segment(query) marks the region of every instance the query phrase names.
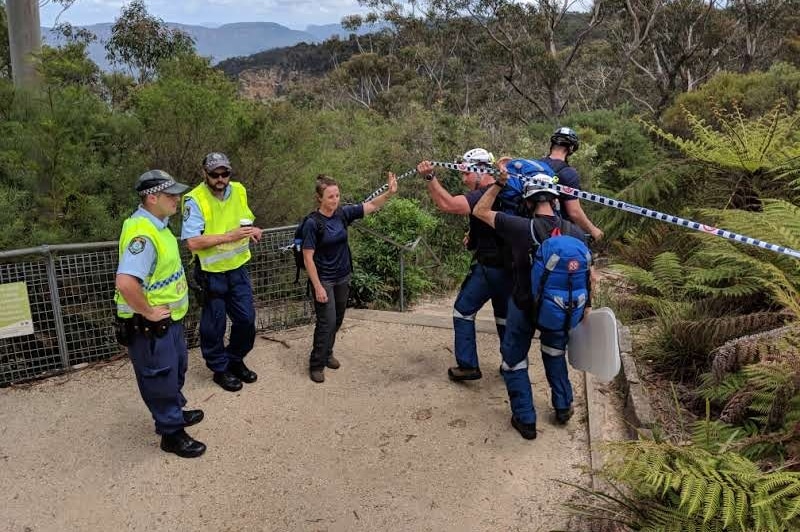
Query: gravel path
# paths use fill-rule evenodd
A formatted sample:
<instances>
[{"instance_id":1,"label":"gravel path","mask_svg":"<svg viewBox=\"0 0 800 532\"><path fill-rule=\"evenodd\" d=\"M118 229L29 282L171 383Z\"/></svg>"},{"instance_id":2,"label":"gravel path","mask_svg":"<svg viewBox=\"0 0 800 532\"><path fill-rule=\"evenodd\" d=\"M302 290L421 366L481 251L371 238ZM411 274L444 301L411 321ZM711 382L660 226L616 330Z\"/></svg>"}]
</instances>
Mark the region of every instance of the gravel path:
<instances>
[{"instance_id":1,"label":"gravel path","mask_svg":"<svg viewBox=\"0 0 800 532\"><path fill-rule=\"evenodd\" d=\"M274 340L259 338L248 362L260 379L237 393L228 393L213 384L197 350L192 350L185 392L192 408L203 408L207 418L188 432L209 446L203 458L188 460L161 452L146 408L139 397L129 362L125 359L30 385L0 390L0 529L8 531L263 531L270 530L349 531L353 530L444 531L543 531L567 527L567 518L560 505L575 492L554 479L587 485L590 477L580 469L589 463L582 375L572 371L577 414L566 428L553 425L548 389L537 354L531 357L531 373L539 421L539 438L526 442L511 427L506 391L496 368L500 360L496 335L478 334L484 379L460 385L447 381L446 369L452 362L452 330L346 319L335 348L343 368L327 371L324 385L312 384L306 373L311 326L266 335Z\"/></svg>"}]
</instances>

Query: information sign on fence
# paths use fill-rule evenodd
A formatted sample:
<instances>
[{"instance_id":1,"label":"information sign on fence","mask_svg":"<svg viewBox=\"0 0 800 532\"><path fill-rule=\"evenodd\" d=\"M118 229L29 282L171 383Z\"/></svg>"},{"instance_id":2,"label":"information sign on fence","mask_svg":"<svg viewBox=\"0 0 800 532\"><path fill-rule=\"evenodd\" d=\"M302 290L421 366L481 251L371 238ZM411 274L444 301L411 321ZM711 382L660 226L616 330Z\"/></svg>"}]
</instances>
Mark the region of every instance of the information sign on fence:
<instances>
[{"instance_id":1,"label":"information sign on fence","mask_svg":"<svg viewBox=\"0 0 800 532\"><path fill-rule=\"evenodd\" d=\"M33 334L34 330L28 296L28 290L25 282L15 282L13 283L0 284L0 339L28 335Z\"/></svg>"}]
</instances>

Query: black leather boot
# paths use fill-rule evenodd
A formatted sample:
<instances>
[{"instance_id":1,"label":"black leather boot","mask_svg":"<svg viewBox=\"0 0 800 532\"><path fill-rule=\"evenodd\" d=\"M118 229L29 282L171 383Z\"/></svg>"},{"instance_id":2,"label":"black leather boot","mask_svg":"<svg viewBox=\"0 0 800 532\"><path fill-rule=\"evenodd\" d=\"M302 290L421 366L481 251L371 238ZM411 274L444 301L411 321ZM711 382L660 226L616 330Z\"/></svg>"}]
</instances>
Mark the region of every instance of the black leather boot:
<instances>
[{"instance_id":1,"label":"black leather boot","mask_svg":"<svg viewBox=\"0 0 800 532\"><path fill-rule=\"evenodd\" d=\"M242 389L242 382L234 374L229 371L225 371L221 372L215 372L212 380L225 390L228 391L235 392Z\"/></svg>"},{"instance_id":2,"label":"black leather boot","mask_svg":"<svg viewBox=\"0 0 800 532\"><path fill-rule=\"evenodd\" d=\"M248 368L243 361L231 361L228 366L228 371L243 382L246 383L254 383L257 379L257 374L253 371Z\"/></svg>"},{"instance_id":3,"label":"black leather boot","mask_svg":"<svg viewBox=\"0 0 800 532\"><path fill-rule=\"evenodd\" d=\"M170 452L184 458L192 458L201 456L206 450L206 445L192 438L182 429L174 433L166 434L162 435L161 445L161 449L166 452Z\"/></svg>"},{"instance_id":4,"label":"black leather boot","mask_svg":"<svg viewBox=\"0 0 800 532\"><path fill-rule=\"evenodd\" d=\"M183 410L184 427L188 427L196 424L203 420L204 416L204 412L198 409L196 410Z\"/></svg>"}]
</instances>

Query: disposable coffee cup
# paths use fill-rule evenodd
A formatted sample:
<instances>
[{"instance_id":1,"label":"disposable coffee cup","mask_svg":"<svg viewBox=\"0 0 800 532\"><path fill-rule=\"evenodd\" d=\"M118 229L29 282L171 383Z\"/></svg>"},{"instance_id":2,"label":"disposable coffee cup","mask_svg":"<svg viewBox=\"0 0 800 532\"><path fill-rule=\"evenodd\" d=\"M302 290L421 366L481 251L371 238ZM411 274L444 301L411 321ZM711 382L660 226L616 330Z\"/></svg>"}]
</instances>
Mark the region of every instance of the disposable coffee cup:
<instances>
[{"instance_id":1,"label":"disposable coffee cup","mask_svg":"<svg viewBox=\"0 0 800 532\"><path fill-rule=\"evenodd\" d=\"M240 227L252 227L253 225L253 220L247 219L240 219Z\"/></svg>"}]
</instances>

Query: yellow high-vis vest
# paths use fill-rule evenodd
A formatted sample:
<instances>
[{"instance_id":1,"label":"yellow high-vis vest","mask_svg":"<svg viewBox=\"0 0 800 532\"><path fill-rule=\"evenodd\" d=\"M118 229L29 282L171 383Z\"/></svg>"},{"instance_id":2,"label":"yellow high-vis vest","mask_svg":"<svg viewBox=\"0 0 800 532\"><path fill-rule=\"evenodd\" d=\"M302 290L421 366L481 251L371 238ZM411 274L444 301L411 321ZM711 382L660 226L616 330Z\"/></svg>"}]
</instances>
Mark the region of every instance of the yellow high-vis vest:
<instances>
[{"instance_id":1,"label":"yellow high-vis vest","mask_svg":"<svg viewBox=\"0 0 800 532\"><path fill-rule=\"evenodd\" d=\"M254 220L254 215L248 206L246 192L244 186L237 182L230 182L231 192L227 199L221 200L215 197L207 185L202 183L183 196L184 207L187 196L192 198L198 206L203 216L205 222L204 235L219 235L239 227L241 219ZM251 257L248 238L236 241L217 245L194 252L199 260L203 271L212 272L223 272L233 270L248 262Z\"/></svg>"},{"instance_id":2,"label":"yellow high-vis vest","mask_svg":"<svg viewBox=\"0 0 800 532\"><path fill-rule=\"evenodd\" d=\"M151 220L143 216L129 218L124 222L119 242L119 256L121 257L128 247L136 244L135 239L148 238L156 248L156 263L154 269L143 282L142 287L148 304L155 307L165 305L170 308L172 319L176 321L184 317L189 307L188 288L179 251L178 241L168 227L159 230ZM117 290L114 297L117 308L117 315L123 318L133 317L134 311Z\"/></svg>"}]
</instances>

